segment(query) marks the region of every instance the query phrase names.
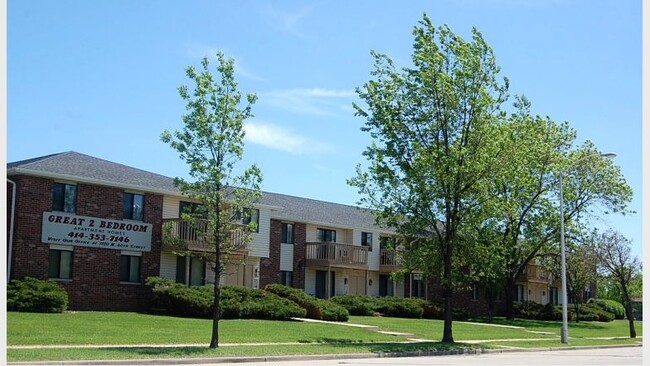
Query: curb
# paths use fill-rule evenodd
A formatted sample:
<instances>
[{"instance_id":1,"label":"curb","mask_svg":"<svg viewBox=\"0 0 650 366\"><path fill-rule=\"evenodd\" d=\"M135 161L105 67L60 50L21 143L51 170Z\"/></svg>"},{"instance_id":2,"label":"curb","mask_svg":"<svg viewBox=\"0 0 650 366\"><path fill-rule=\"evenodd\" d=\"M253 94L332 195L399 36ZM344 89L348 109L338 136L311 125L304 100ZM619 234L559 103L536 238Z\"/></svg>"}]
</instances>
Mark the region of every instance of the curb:
<instances>
[{"instance_id":1,"label":"curb","mask_svg":"<svg viewBox=\"0 0 650 366\"><path fill-rule=\"evenodd\" d=\"M96 360L62 361L16 362L10 362L6 365L186 365L212 363L216 364L223 363L275 362L292 361L359 359L384 358L415 357L462 355L477 355L495 353L538 352L615 348L636 347L642 347L642 343L634 345L579 346L508 349L482 349L439 351L419 351L339 354L311 355L281 356L235 357L204 358L140 359L118 360Z\"/></svg>"}]
</instances>

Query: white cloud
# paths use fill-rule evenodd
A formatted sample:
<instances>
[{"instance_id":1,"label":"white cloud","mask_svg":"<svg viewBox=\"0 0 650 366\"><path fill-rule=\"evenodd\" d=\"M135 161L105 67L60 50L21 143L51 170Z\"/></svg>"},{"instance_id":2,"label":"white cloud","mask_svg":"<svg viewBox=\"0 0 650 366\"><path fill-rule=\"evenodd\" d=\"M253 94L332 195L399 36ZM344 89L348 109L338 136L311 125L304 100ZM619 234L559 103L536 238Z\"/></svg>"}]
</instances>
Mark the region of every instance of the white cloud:
<instances>
[{"instance_id":1,"label":"white cloud","mask_svg":"<svg viewBox=\"0 0 650 366\"><path fill-rule=\"evenodd\" d=\"M353 90L338 90L319 88L297 88L286 90L276 90L259 94L259 101L262 103L268 103L277 107L301 114L314 115L336 115L343 111L351 103L351 99L357 95Z\"/></svg>"},{"instance_id":2,"label":"white cloud","mask_svg":"<svg viewBox=\"0 0 650 366\"><path fill-rule=\"evenodd\" d=\"M332 150L329 145L299 135L288 129L268 123L259 121L250 121L244 124L245 136L245 140L255 144L263 145L269 148L290 153L294 155L313 154L321 154Z\"/></svg>"}]
</instances>

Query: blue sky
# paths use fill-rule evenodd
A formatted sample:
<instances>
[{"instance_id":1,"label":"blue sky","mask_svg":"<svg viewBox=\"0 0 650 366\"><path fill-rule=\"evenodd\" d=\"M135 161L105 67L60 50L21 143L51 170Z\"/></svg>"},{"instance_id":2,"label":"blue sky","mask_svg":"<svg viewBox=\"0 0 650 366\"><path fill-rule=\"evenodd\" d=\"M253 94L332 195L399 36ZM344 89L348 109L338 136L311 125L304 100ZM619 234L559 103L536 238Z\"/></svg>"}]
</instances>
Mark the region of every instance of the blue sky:
<instances>
[{"instance_id":1,"label":"blue sky","mask_svg":"<svg viewBox=\"0 0 650 366\"><path fill-rule=\"evenodd\" d=\"M592 140L601 151L612 151L635 195L631 208L638 213L631 217L607 217L598 225L617 229L634 242L635 253L641 257L641 53L641 1L495 0L381 1L89 1L9 1L7 3L7 161L12 161L72 150L173 177L186 175L187 167L159 137L162 129L180 129L184 107L176 88L188 82L183 69L220 50L236 60L236 76L244 93L255 92L260 99L253 107L255 118L248 122L244 164L257 163L264 173L263 190L354 205L358 197L355 189L346 185L370 139L359 130L364 121L353 114L354 89L369 80L372 61L370 49L388 54L400 66L408 65L412 49L412 29L425 11L436 25L446 23L460 36L469 37L472 27L477 27L494 50L503 75L510 79L510 95L523 94L533 103L532 112L570 123L578 132L578 141Z\"/></svg>"}]
</instances>

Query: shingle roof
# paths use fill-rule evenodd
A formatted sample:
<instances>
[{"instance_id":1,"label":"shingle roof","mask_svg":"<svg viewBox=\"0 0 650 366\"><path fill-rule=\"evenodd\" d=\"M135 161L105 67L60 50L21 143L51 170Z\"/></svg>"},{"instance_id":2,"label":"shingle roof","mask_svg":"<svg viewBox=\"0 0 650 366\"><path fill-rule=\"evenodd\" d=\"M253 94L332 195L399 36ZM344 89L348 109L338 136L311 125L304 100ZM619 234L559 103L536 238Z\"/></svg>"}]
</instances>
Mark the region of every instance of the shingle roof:
<instances>
[{"instance_id":1,"label":"shingle roof","mask_svg":"<svg viewBox=\"0 0 650 366\"><path fill-rule=\"evenodd\" d=\"M72 151L69 151L11 163L7 164L8 174L14 169L18 172L47 175L52 174L74 178L80 178L100 181L120 186L136 186L151 190L160 191L178 192L178 189L174 186L173 179L165 176L138 169L121 164L101 159Z\"/></svg>"},{"instance_id":2,"label":"shingle roof","mask_svg":"<svg viewBox=\"0 0 650 366\"><path fill-rule=\"evenodd\" d=\"M274 193L264 192L261 203L272 206L278 206L283 208L271 215L275 218L327 225L360 228L379 229L375 224L374 217L370 211L358 207L329 202Z\"/></svg>"},{"instance_id":3,"label":"shingle roof","mask_svg":"<svg viewBox=\"0 0 650 366\"><path fill-rule=\"evenodd\" d=\"M72 180L105 182L110 185L121 187L127 186L138 187L145 191L166 192L170 194L180 194L178 188L174 186L174 179L154 173L72 151L7 163L7 175L24 174L67 177ZM353 206L275 193L263 192L262 204L281 208L272 212L272 218L334 226L357 228L378 229L374 222L374 217L370 211Z\"/></svg>"}]
</instances>

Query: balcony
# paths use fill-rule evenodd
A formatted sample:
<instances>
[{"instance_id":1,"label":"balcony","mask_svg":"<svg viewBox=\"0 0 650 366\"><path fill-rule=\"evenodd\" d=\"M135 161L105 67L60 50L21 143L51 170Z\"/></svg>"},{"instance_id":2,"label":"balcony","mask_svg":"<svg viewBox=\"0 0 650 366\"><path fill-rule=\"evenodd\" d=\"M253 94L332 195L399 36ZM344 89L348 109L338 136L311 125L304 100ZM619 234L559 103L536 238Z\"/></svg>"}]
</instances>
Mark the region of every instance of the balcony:
<instances>
[{"instance_id":1,"label":"balcony","mask_svg":"<svg viewBox=\"0 0 650 366\"><path fill-rule=\"evenodd\" d=\"M357 269L368 269L368 251L367 247L359 246L348 244L329 242L310 242L306 244L306 264L309 266L326 266Z\"/></svg>"},{"instance_id":2,"label":"balcony","mask_svg":"<svg viewBox=\"0 0 650 366\"><path fill-rule=\"evenodd\" d=\"M399 266L400 251L393 249L380 249L380 272L392 272L397 270Z\"/></svg>"},{"instance_id":3,"label":"balcony","mask_svg":"<svg viewBox=\"0 0 650 366\"><path fill-rule=\"evenodd\" d=\"M553 279L552 274L548 271L542 268L535 265L529 265L522 273L517 280L520 282L527 282L536 283L551 284Z\"/></svg>"},{"instance_id":4,"label":"balcony","mask_svg":"<svg viewBox=\"0 0 650 366\"><path fill-rule=\"evenodd\" d=\"M177 218L175 219L163 219L163 249L168 250L178 249L177 243L182 243L184 248L195 251L214 251L208 241L211 237L208 231L208 220L196 220L192 223L188 221ZM238 227L230 233L230 247L234 249L227 252L234 254L245 254L247 251L247 245L245 242L245 236L247 228L245 225L238 225Z\"/></svg>"}]
</instances>

